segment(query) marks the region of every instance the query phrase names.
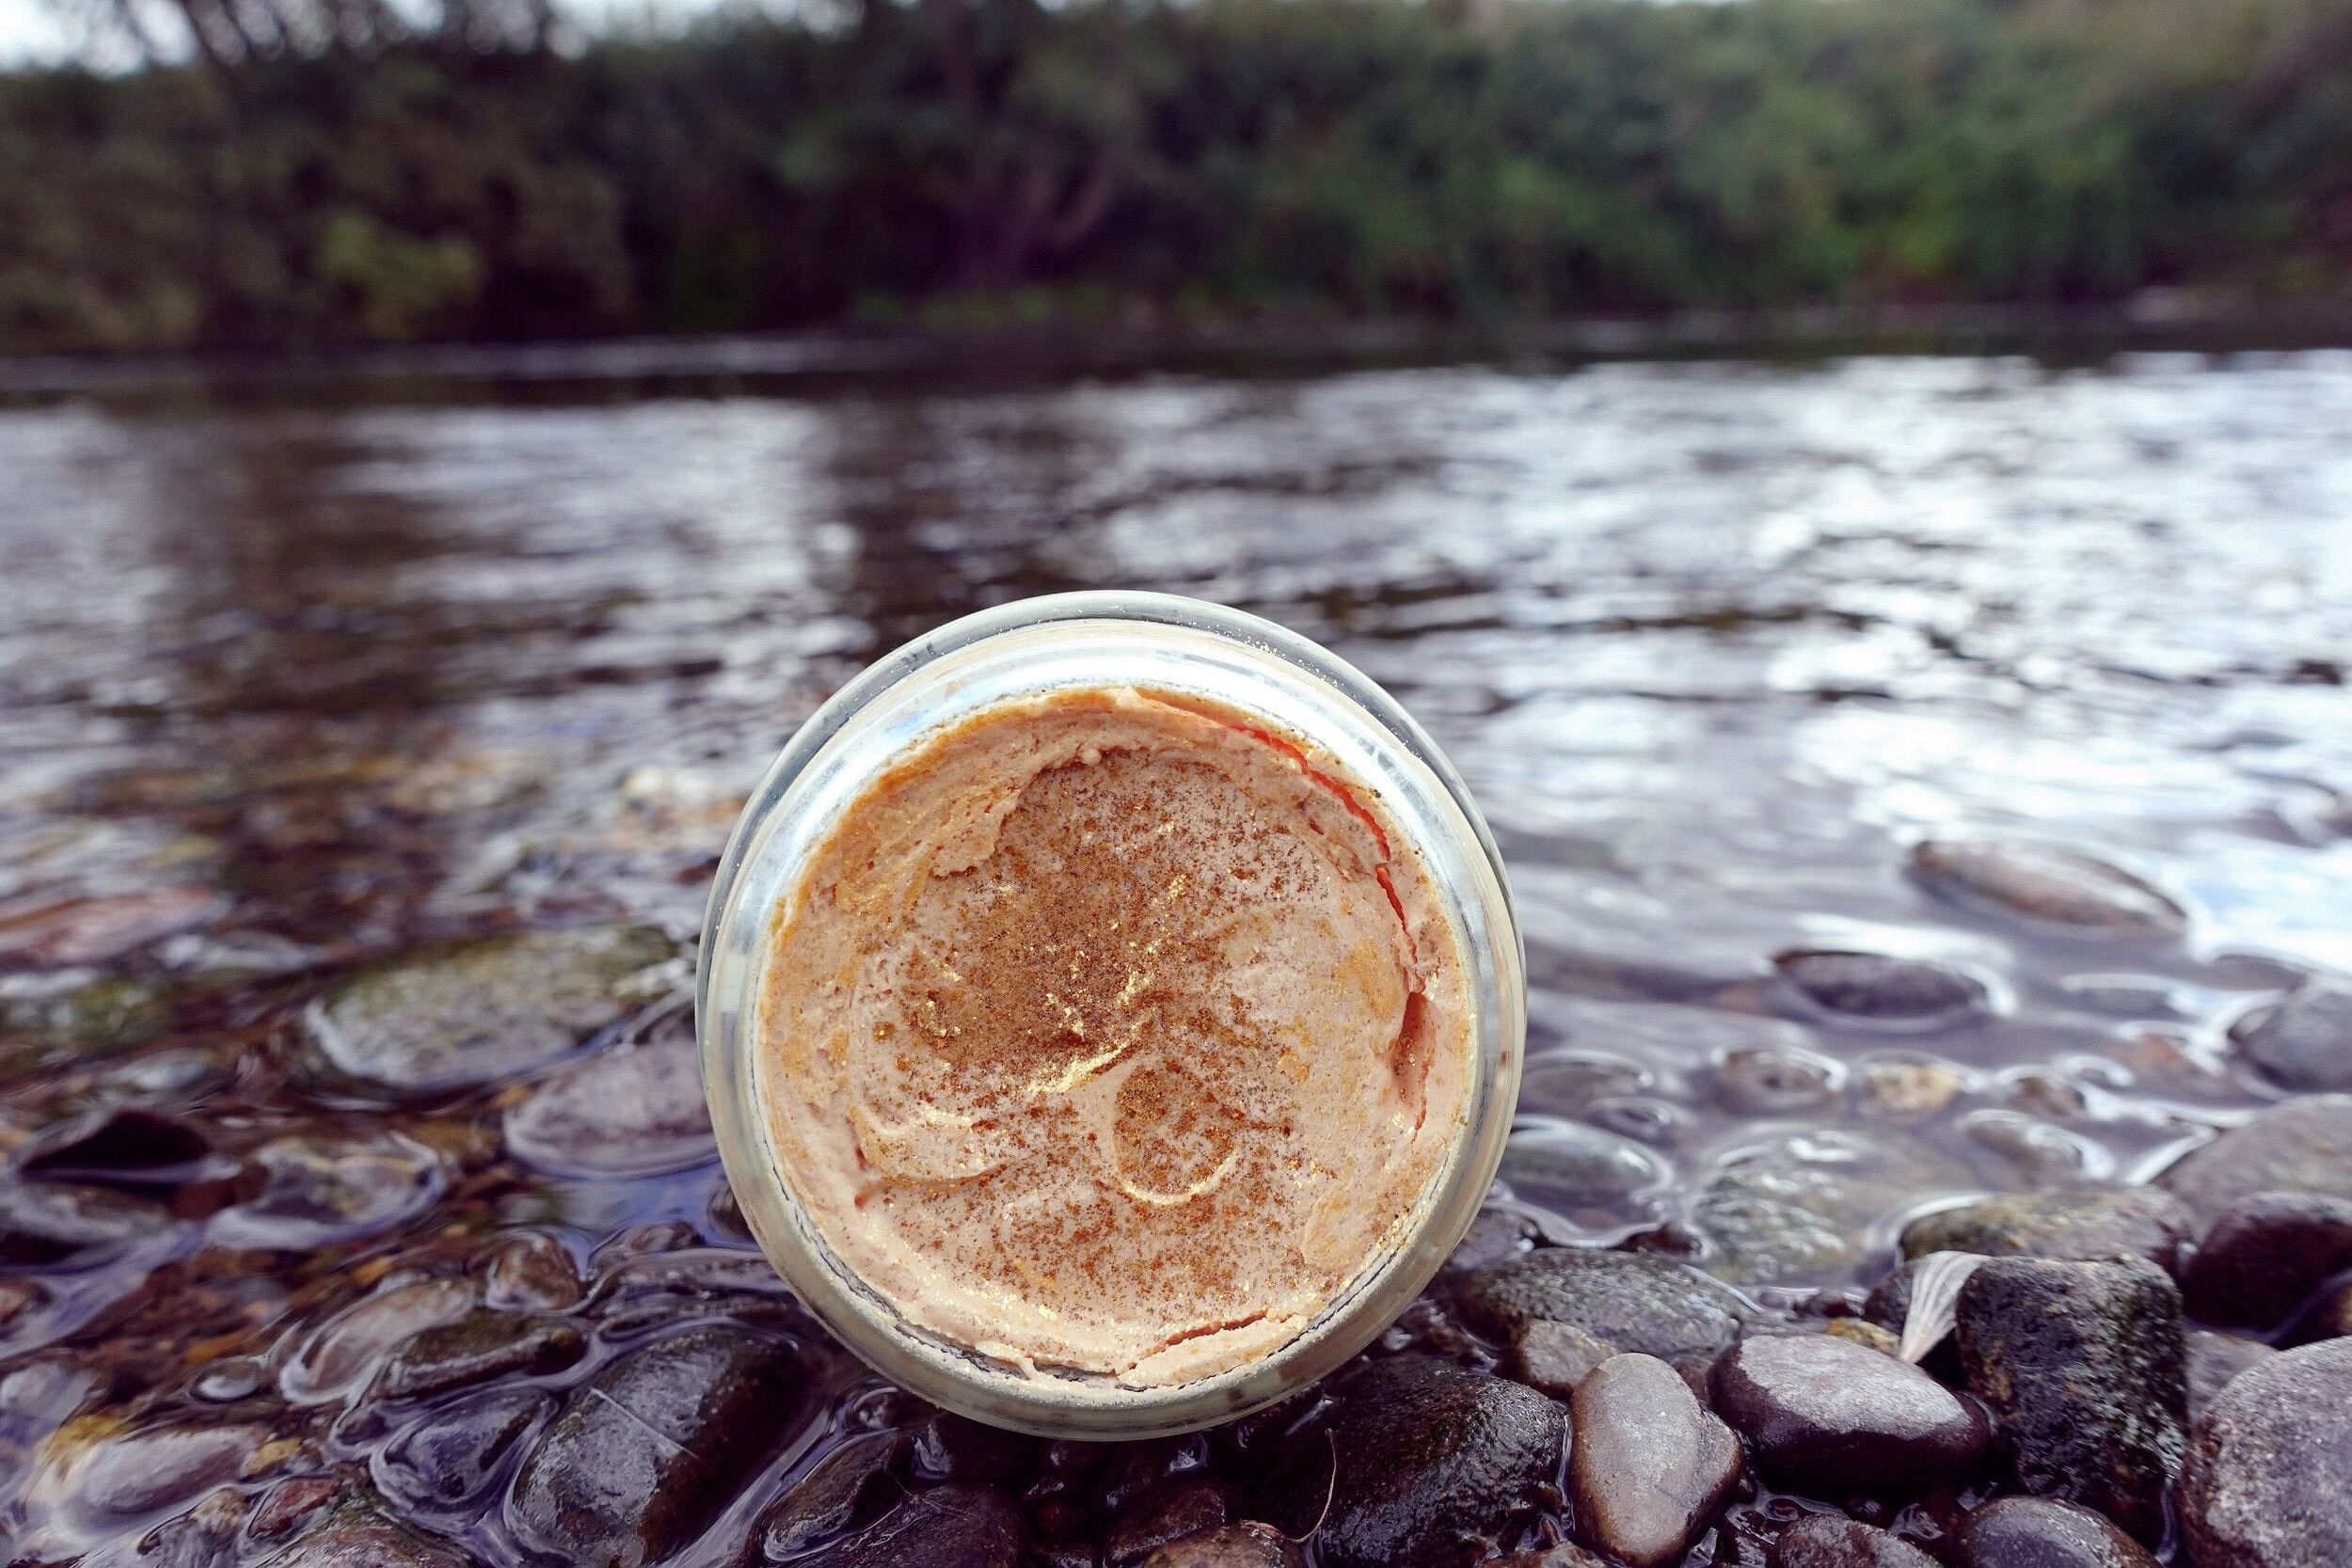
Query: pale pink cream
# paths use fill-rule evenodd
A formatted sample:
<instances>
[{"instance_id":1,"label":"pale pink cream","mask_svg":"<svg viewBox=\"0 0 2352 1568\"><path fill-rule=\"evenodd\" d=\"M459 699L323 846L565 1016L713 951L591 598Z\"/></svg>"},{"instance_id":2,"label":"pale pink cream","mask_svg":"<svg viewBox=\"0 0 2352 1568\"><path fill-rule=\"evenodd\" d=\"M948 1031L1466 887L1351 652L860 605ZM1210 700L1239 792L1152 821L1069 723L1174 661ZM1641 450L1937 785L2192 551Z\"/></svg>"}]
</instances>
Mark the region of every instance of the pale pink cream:
<instances>
[{"instance_id":1,"label":"pale pink cream","mask_svg":"<svg viewBox=\"0 0 2352 1568\"><path fill-rule=\"evenodd\" d=\"M835 1257L915 1326L1017 1366L1078 1370L1142 1386L1189 1382L1251 1361L1289 1341L1398 1238L1463 1132L1473 1029L1461 949L1428 878L1367 788L1252 719L1188 697L1119 688L1054 694L989 710L923 743L847 809L775 919L761 1000L759 1087L785 1181Z\"/></svg>"}]
</instances>

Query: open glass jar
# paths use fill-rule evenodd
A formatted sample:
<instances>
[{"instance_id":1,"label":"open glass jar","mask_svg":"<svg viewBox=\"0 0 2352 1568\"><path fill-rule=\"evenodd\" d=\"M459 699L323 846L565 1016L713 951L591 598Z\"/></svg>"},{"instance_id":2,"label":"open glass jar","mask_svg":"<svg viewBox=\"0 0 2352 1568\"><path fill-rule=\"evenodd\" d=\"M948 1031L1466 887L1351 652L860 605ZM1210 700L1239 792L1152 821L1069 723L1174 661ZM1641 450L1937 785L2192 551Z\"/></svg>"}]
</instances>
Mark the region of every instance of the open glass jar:
<instances>
[{"instance_id":1,"label":"open glass jar","mask_svg":"<svg viewBox=\"0 0 2352 1568\"><path fill-rule=\"evenodd\" d=\"M702 1062L719 1148L739 1204L768 1258L829 1329L881 1374L938 1404L987 1422L1047 1436L1138 1438L1199 1429L1260 1408L1331 1371L1377 1336L1421 1291L1475 1216L1503 1151L1518 1082L1525 1033L1523 948L1500 857L1465 787L1431 740L1384 690L1327 651L1263 620L1206 603L1161 594L1089 592L1033 599L977 613L913 641L864 671L815 714L785 748L752 797L721 862L703 932L696 1010ZM1454 943L1470 1014L1459 1117L1420 1195L1335 1294L1290 1338L1204 1376L1143 1386L1110 1375L1036 1366L984 1354L911 1322L829 1244L779 1152L766 1076L783 1071L763 1043L762 1005L775 930L836 828L881 778L937 736L1012 703L1121 688L1193 700L1291 742L1376 797L1381 820L1419 864Z\"/></svg>"}]
</instances>

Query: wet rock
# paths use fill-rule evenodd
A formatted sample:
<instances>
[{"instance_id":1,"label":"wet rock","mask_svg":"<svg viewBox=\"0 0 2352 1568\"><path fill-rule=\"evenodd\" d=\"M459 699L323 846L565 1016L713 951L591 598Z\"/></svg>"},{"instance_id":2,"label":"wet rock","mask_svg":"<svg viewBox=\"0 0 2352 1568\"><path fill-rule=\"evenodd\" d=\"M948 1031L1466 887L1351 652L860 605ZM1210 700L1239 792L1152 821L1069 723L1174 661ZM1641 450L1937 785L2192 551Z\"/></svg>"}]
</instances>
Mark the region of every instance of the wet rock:
<instances>
[{"instance_id":1,"label":"wet rock","mask_svg":"<svg viewBox=\"0 0 2352 1568\"><path fill-rule=\"evenodd\" d=\"M2204 1330L2191 1330L2186 1337L2185 1378L2188 1418L2193 1426L2201 1420L2217 1397L2237 1376L2279 1354L2272 1346L2258 1340Z\"/></svg>"},{"instance_id":2,"label":"wet rock","mask_svg":"<svg viewBox=\"0 0 2352 1568\"><path fill-rule=\"evenodd\" d=\"M171 1228L170 1216L151 1204L101 1188L0 1180L0 1269L36 1269L49 1271L87 1268L106 1261Z\"/></svg>"},{"instance_id":3,"label":"wet rock","mask_svg":"<svg viewBox=\"0 0 2352 1568\"><path fill-rule=\"evenodd\" d=\"M2157 1568L2155 1559L2108 1520L2086 1508L2046 1498L2011 1497L1994 1500L1968 1513L1957 1531L1958 1568Z\"/></svg>"},{"instance_id":4,"label":"wet rock","mask_svg":"<svg viewBox=\"0 0 2352 1568\"><path fill-rule=\"evenodd\" d=\"M238 1190L243 1200L212 1217L210 1237L216 1245L252 1249L303 1249L367 1234L403 1221L428 1206L440 1192L444 1174L440 1161L428 1148L397 1133L295 1134L273 1140L252 1152Z\"/></svg>"},{"instance_id":5,"label":"wet rock","mask_svg":"<svg viewBox=\"0 0 2352 1568\"><path fill-rule=\"evenodd\" d=\"M803 1560L814 1568L1017 1568L1022 1560L1023 1526L1019 1512L1000 1492L982 1486L949 1484L915 1496L873 1525Z\"/></svg>"},{"instance_id":6,"label":"wet rock","mask_svg":"<svg viewBox=\"0 0 2352 1568\"><path fill-rule=\"evenodd\" d=\"M2182 1474L2179 1495L2185 1540L2197 1568L2339 1568L2352 1560L2352 1338L2336 1338L2284 1353L2241 1374L2219 1396L2195 1433Z\"/></svg>"},{"instance_id":7,"label":"wet rock","mask_svg":"<svg viewBox=\"0 0 2352 1568\"><path fill-rule=\"evenodd\" d=\"M1989 996L1984 985L1960 969L1935 961L1852 951L1800 950L1780 954L1773 961L1785 982L1810 1007L1844 1022L1907 1029L1944 1027L1988 1007Z\"/></svg>"},{"instance_id":8,"label":"wet rock","mask_svg":"<svg viewBox=\"0 0 2352 1568\"><path fill-rule=\"evenodd\" d=\"M571 1252L554 1236L523 1230L502 1238L489 1253L484 1275L484 1301L492 1307L513 1310L563 1310L578 1305L586 1292Z\"/></svg>"},{"instance_id":9,"label":"wet rock","mask_svg":"<svg viewBox=\"0 0 2352 1568\"><path fill-rule=\"evenodd\" d=\"M1134 1568L1164 1544L1230 1524L1233 1510L1226 1488L1215 1481L1196 1476L1176 1480L1141 1497L1123 1507L1104 1536L1102 1557L1108 1568Z\"/></svg>"},{"instance_id":10,"label":"wet rock","mask_svg":"<svg viewBox=\"0 0 2352 1568\"><path fill-rule=\"evenodd\" d=\"M1610 1568L1600 1558L1571 1543L1563 1542L1543 1549L1516 1552L1490 1560L1484 1568Z\"/></svg>"},{"instance_id":11,"label":"wet rock","mask_svg":"<svg viewBox=\"0 0 2352 1568\"><path fill-rule=\"evenodd\" d=\"M203 1166L212 1148L203 1134L181 1121L138 1107L115 1107L80 1117L46 1132L18 1155L18 1170L27 1178L76 1180L135 1189L171 1188L210 1174Z\"/></svg>"},{"instance_id":12,"label":"wet rock","mask_svg":"<svg viewBox=\"0 0 2352 1568\"><path fill-rule=\"evenodd\" d=\"M161 1034L172 1020L168 993L155 983L128 977L102 975L58 987L0 996L0 1066L24 1071L58 1056L88 1060L144 1043Z\"/></svg>"},{"instance_id":13,"label":"wet rock","mask_svg":"<svg viewBox=\"0 0 2352 1568\"><path fill-rule=\"evenodd\" d=\"M1795 1282L1839 1275L1851 1267L1869 1229L1883 1216L1938 1192L1974 1184L1970 1173L1956 1161L1907 1132L1817 1129L1778 1133L1739 1146L1721 1158L1717 1172L1690 1201L1689 1224L1707 1243L1706 1265L1710 1273L1738 1283Z\"/></svg>"},{"instance_id":14,"label":"wet rock","mask_svg":"<svg viewBox=\"0 0 2352 1568\"><path fill-rule=\"evenodd\" d=\"M672 957L675 947L659 932L645 927L595 927L489 937L399 956L364 968L334 988L309 1014L310 1030L323 1058L345 1075L401 1090L435 1091L496 1082L552 1063L621 1016L634 1001L627 984L641 972Z\"/></svg>"},{"instance_id":15,"label":"wet rock","mask_svg":"<svg viewBox=\"0 0 2352 1568\"><path fill-rule=\"evenodd\" d=\"M644 1346L616 1360L574 1392L564 1412L530 1449L509 1493L509 1524L529 1545L588 1568L632 1568L668 1557L702 1533L800 1416L800 1376L782 1346L739 1329L713 1326L691 1329Z\"/></svg>"},{"instance_id":16,"label":"wet rock","mask_svg":"<svg viewBox=\"0 0 2352 1568\"><path fill-rule=\"evenodd\" d=\"M2156 1180L2201 1215L2213 1219L2236 1202L2263 1192L2305 1192L2352 1199L2352 1095L2312 1096L2272 1107L2209 1144L2186 1153Z\"/></svg>"},{"instance_id":17,"label":"wet rock","mask_svg":"<svg viewBox=\"0 0 2352 1568\"><path fill-rule=\"evenodd\" d=\"M346 1483L333 1478L315 1476L288 1479L270 1486L253 1505L246 1533L255 1543L272 1542L291 1532L334 1501L342 1494Z\"/></svg>"},{"instance_id":18,"label":"wet rock","mask_svg":"<svg viewBox=\"0 0 2352 1568\"><path fill-rule=\"evenodd\" d=\"M206 925L229 911L230 900L212 889L180 885L119 895L72 898L0 914L0 963L33 968L63 968L104 964L167 936Z\"/></svg>"},{"instance_id":19,"label":"wet rock","mask_svg":"<svg viewBox=\"0 0 2352 1568\"><path fill-rule=\"evenodd\" d=\"M1844 1339L1824 1335L1750 1338L1717 1360L1712 1372L1714 1406L1744 1438L1764 1476L1790 1489L1826 1497L1897 1490L1922 1490L1966 1476L1985 1451L1989 1434L1981 1416L1929 1376L1907 1363Z\"/></svg>"},{"instance_id":20,"label":"wet rock","mask_svg":"<svg viewBox=\"0 0 2352 1568\"><path fill-rule=\"evenodd\" d=\"M1517 1325L1511 1332L1507 1370L1512 1377L1554 1399L1566 1401L1582 1380L1604 1362L1622 1353L1618 1347L1592 1335L1571 1323L1535 1318Z\"/></svg>"},{"instance_id":21,"label":"wet rock","mask_svg":"<svg viewBox=\"0 0 2352 1568\"><path fill-rule=\"evenodd\" d=\"M1995 1259L1978 1268L1958 1296L1957 1338L1969 1390L1993 1411L1997 1434L2021 1487L2030 1494L2080 1502L2105 1513L2143 1542L2158 1540L2164 1529L2164 1492L2182 1452L2185 1409L2184 1334L2179 1291L2169 1276L2148 1263Z\"/></svg>"},{"instance_id":22,"label":"wet rock","mask_svg":"<svg viewBox=\"0 0 2352 1568\"><path fill-rule=\"evenodd\" d=\"M1716 1096L1729 1109L1741 1116L1766 1117L1801 1116L1826 1107L1836 1096L1839 1073L1836 1063L1816 1053L1790 1047L1760 1046L1728 1051L1716 1066Z\"/></svg>"},{"instance_id":23,"label":"wet rock","mask_svg":"<svg viewBox=\"0 0 2352 1568\"><path fill-rule=\"evenodd\" d=\"M1010 1486L1025 1479L1037 1465L1041 1446L1037 1438L991 1426L950 1412L935 1410L923 1421L914 1439L913 1467L920 1479Z\"/></svg>"},{"instance_id":24,"label":"wet rock","mask_svg":"<svg viewBox=\"0 0 2352 1568\"><path fill-rule=\"evenodd\" d=\"M1679 1264L1641 1254L1565 1247L1544 1249L1478 1271L1459 1287L1455 1299L1468 1321L1497 1338L1509 1338L1522 1324L1538 1320L1567 1323L1623 1350L1661 1356L1714 1353L1733 1341L1746 1310L1745 1304L1726 1287Z\"/></svg>"},{"instance_id":25,"label":"wet rock","mask_svg":"<svg viewBox=\"0 0 2352 1568\"><path fill-rule=\"evenodd\" d=\"M1895 1355L1899 1352L1900 1337L1895 1332L1865 1318L1840 1318L1830 1321L1823 1331L1827 1336L1843 1339L1883 1354Z\"/></svg>"},{"instance_id":26,"label":"wet rock","mask_svg":"<svg viewBox=\"0 0 2352 1568\"><path fill-rule=\"evenodd\" d=\"M2185 1247L2194 1236L2197 1222L2185 1204L2161 1189L2137 1188L2087 1188L1998 1196L1922 1216L1904 1227L1899 1244L1907 1259L1942 1250L1994 1257L2019 1256L2084 1260L2140 1257L2169 1272L2176 1272Z\"/></svg>"},{"instance_id":27,"label":"wet rock","mask_svg":"<svg viewBox=\"0 0 2352 1568\"><path fill-rule=\"evenodd\" d=\"M1455 1568L1479 1557L1479 1543L1493 1541L1532 1507L1535 1494L1556 1472L1566 1430L1565 1413L1558 1404L1518 1385L1422 1356L1400 1356L1378 1363L1345 1386L1327 1431L1305 1440L1290 1503L1302 1530L1329 1504L1318 1538L1320 1559L1329 1568Z\"/></svg>"},{"instance_id":28,"label":"wet rock","mask_svg":"<svg viewBox=\"0 0 2352 1568\"><path fill-rule=\"evenodd\" d=\"M2179 934L2187 925L2184 910L2154 886L2110 864L2069 851L2026 844L1928 840L1915 847L1911 856L1911 875L1932 893L1967 906L2091 936L2160 937Z\"/></svg>"},{"instance_id":29,"label":"wet rock","mask_svg":"<svg viewBox=\"0 0 2352 1568\"><path fill-rule=\"evenodd\" d=\"M1303 1560L1297 1545L1267 1525L1248 1522L1196 1533L1159 1546L1143 1560L1142 1568L1300 1568Z\"/></svg>"},{"instance_id":30,"label":"wet rock","mask_svg":"<svg viewBox=\"0 0 2352 1568\"><path fill-rule=\"evenodd\" d=\"M358 1386L392 1350L415 1335L463 1317L474 1305L474 1287L465 1280L435 1279L398 1285L365 1299L310 1333L289 1360L280 1375L280 1387L297 1404L333 1399Z\"/></svg>"},{"instance_id":31,"label":"wet rock","mask_svg":"<svg viewBox=\"0 0 2352 1568\"><path fill-rule=\"evenodd\" d=\"M262 1562L260 1568L468 1568L469 1559L453 1549L433 1542L362 1507L342 1510Z\"/></svg>"},{"instance_id":32,"label":"wet rock","mask_svg":"<svg viewBox=\"0 0 2352 1568\"><path fill-rule=\"evenodd\" d=\"M644 1175L685 1169L715 1157L715 1147L691 1030L644 1042L619 1046L562 1069L505 1114L504 1129L508 1147L532 1165L566 1175Z\"/></svg>"},{"instance_id":33,"label":"wet rock","mask_svg":"<svg viewBox=\"0 0 2352 1568\"><path fill-rule=\"evenodd\" d=\"M1637 1568L1652 1568L1676 1559L1720 1509L1740 1471L1741 1447L1728 1427L1704 1407L1674 1367L1653 1356L1628 1354L1607 1362L1578 1386L1572 1406L1574 1433L1569 1476L1580 1533L1588 1544Z\"/></svg>"},{"instance_id":34,"label":"wet rock","mask_svg":"<svg viewBox=\"0 0 2352 1568\"><path fill-rule=\"evenodd\" d=\"M527 1433L551 1415L558 1402L554 1395L540 1388L492 1389L432 1412L399 1433L374 1455L373 1465L373 1480L389 1497L410 1508L431 1511L458 1510L485 1496L496 1482L504 1461Z\"/></svg>"},{"instance_id":35,"label":"wet rock","mask_svg":"<svg viewBox=\"0 0 2352 1568\"><path fill-rule=\"evenodd\" d=\"M912 1442L903 1431L868 1433L848 1438L818 1460L802 1477L787 1485L758 1517L751 1532L768 1561L784 1561L867 1524L905 1489L895 1475L904 1461Z\"/></svg>"},{"instance_id":36,"label":"wet rock","mask_svg":"<svg viewBox=\"0 0 2352 1568\"><path fill-rule=\"evenodd\" d=\"M1489 1206L1482 1208L1438 1272L1438 1281L1451 1284L1485 1266L1527 1253L1540 1237L1535 1224L1523 1213Z\"/></svg>"},{"instance_id":37,"label":"wet rock","mask_svg":"<svg viewBox=\"0 0 2352 1568\"><path fill-rule=\"evenodd\" d=\"M1636 1213L1636 1199L1665 1185L1669 1173L1656 1155L1628 1139L1581 1123L1549 1117L1523 1117L1514 1125L1498 1174L1518 1196L1570 1210L1600 1210L1623 1216Z\"/></svg>"},{"instance_id":38,"label":"wet rock","mask_svg":"<svg viewBox=\"0 0 2352 1568\"><path fill-rule=\"evenodd\" d=\"M2251 1011L2233 1024L2228 1034L2240 1053L2278 1085L2299 1093L2352 1090L2352 984L2334 977L2314 977L2276 1002Z\"/></svg>"},{"instance_id":39,"label":"wet rock","mask_svg":"<svg viewBox=\"0 0 2352 1568\"><path fill-rule=\"evenodd\" d=\"M2192 1314L2212 1323L2270 1330L2280 1327L2332 1277L2352 1268L2352 1200L2303 1193L2262 1193L2238 1201L2217 1216L2183 1277L2184 1296Z\"/></svg>"},{"instance_id":40,"label":"wet rock","mask_svg":"<svg viewBox=\"0 0 2352 1568\"><path fill-rule=\"evenodd\" d=\"M1778 1537L1772 1560L1774 1568L1939 1568L1935 1561L1918 1548L1887 1532L1857 1521L1828 1514L1813 1514L1790 1526Z\"/></svg>"},{"instance_id":41,"label":"wet rock","mask_svg":"<svg viewBox=\"0 0 2352 1568\"><path fill-rule=\"evenodd\" d=\"M477 1311L447 1323L426 1328L409 1338L386 1361L372 1388L376 1397L393 1400L426 1398L499 1378L545 1375L576 1364L585 1353L586 1341L578 1327L555 1318Z\"/></svg>"}]
</instances>

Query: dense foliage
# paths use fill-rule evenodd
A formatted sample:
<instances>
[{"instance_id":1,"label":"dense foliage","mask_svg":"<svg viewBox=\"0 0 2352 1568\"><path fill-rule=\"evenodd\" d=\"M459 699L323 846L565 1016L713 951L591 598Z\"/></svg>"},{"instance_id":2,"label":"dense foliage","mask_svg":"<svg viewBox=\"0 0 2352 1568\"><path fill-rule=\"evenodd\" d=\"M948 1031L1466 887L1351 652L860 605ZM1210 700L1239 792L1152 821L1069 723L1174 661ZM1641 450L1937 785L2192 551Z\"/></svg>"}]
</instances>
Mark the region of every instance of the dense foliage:
<instances>
[{"instance_id":1,"label":"dense foliage","mask_svg":"<svg viewBox=\"0 0 2352 1568\"><path fill-rule=\"evenodd\" d=\"M1486 316L1872 299L2078 300L2185 280L2267 292L2335 287L2352 268L2352 0L1752 0L1722 6L1613 0L877 0L827 20L718 19L681 38L550 48L543 36L439 36L272 50L110 76L68 70L0 76L0 347L255 345L757 327L914 311L1225 313L1282 308Z\"/></svg>"}]
</instances>

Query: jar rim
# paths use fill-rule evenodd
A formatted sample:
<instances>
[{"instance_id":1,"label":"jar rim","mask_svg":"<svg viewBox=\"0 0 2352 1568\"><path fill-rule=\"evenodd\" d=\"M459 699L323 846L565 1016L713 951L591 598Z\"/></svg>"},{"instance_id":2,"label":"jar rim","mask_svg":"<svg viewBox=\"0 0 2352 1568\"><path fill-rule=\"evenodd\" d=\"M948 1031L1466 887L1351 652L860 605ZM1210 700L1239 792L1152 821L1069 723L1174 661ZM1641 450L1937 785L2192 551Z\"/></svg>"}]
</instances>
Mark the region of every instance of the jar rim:
<instances>
[{"instance_id":1,"label":"jar rim","mask_svg":"<svg viewBox=\"0 0 2352 1568\"><path fill-rule=\"evenodd\" d=\"M724 1170L755 1240L812 1313L867 1365L931 1402L993 1424L1051 1436L1133 1438L1191 1431L1261 1408L1334 1370L1380 1333L1426 1284L1475 1215L1500 1164L1524 1053L1524 953L1499 849L1461 780L1427 734L1371 678L1310 640L1248 612L1165 593L1093 592L1053 594L979 610L910 641L855 675L799 728L755 788L722 856L704 920L694 1010L706 1088ZM1267 715L1313 743L1368 762L1381 784L1385 811L1413 840L1465 957L1475 1018L1463 1128L1405 1223L1295 1336L1258 1356L1200 1380L1136 1386L1106 1376L1017 1370L914 1326L833 1255L785 1180L760 1096L758 1007L773 912L848 802L929 735L999 703L1061 687L1159 685ZM1140 661L1174 660L1167 677L1083 676L1106 658Z\"/></svg>"}]
</instances>

